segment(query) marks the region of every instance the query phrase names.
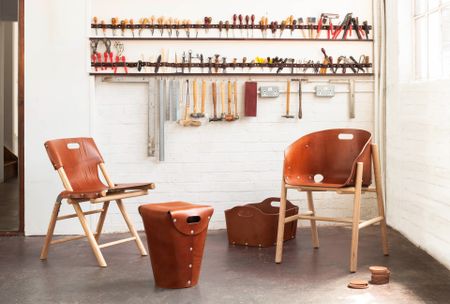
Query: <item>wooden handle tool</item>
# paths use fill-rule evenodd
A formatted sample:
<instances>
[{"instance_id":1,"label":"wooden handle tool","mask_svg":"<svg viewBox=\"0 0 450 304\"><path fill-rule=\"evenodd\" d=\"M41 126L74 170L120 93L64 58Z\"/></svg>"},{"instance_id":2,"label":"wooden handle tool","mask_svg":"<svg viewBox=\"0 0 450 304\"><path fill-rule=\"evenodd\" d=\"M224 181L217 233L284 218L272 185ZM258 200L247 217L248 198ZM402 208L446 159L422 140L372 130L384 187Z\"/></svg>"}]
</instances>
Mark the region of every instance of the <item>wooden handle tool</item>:
<instances>
[{"instance_id":1,"label":"wooden handle tool","mask_svg":"<svg viewBox=\"0 0 450 304\"><path fill-rule=\"evenodd\" d=\"M234 81L233 86L233 90L234 106L234 120L239 119L238 109L237 100L237 81Z\"/></svg>"},{"instance_id":2,"label":"wooden handle tool","mask_svg":"<svg viewBox=\"0 0 450 304\"><path fill-rule=\"evenodd\" d=\"M228 121L233 121L234 119L233 115L232 114L232 87L230 79L228 82L228 90L227 94L228 98L228 108L227 106L228 111L226 115L225 116L225 120Z\"/></svg>"},{"instance_id":3,"label":"wooden handle tool","mask_svg":"<svg viewBox=\"0 0 450 304\"><path fill-rule=\"evenodd\" d=\"M221 103L222 108L222 112L221 114L222 118L225 118L225 91L224 93L225 89L224 83L225 82L221 81L220 86Z\"/></svg>"},{"instance_id":4,"label":"wooden handle tool","mask_svg":"<svg viewBox=\"0 0 450 304\"><path fill-rule=\"evenodd\" d=\"M217 116L217 85L215 81L213 82L212 83L212 88L213 106L213 117L208 120L210 121L218 121L222 120L221 118Z\"/></svg>"},{"instance_id":5,"label":"wooden handle tool","mask_svg":"<svg viewBox=\"0 0 450 304\"><path fill-rule=\"evenodd\" d=\"M202 80L202 88L201 105L201 114L205 115L205 111L206 95L206 81L204 80Z\"/></svg>"},{"instance_id":6,"label":"wooden handle tool","mask_svg":"<svg viewBox=\"0 0 450 304\"><path fill-rule=\"evenodd\" d=\"M291 88L291 84L290 80L287 80L286 93L286 115L281 116L287 118L294 118L294 116L292 115L290 115L290 98Z\"/></svg>"}]
</instances>

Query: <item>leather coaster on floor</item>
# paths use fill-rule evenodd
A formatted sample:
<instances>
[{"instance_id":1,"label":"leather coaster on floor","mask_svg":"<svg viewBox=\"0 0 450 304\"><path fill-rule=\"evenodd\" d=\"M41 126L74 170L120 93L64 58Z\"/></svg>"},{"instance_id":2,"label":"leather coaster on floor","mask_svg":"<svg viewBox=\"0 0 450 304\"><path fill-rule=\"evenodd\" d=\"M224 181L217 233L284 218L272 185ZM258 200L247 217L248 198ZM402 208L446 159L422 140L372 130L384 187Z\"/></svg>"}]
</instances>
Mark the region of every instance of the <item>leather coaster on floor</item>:
<instances>
[{"instance_id":1,"label":"leather coaster on floor","mask_svg":"<svg viewBox=\"0 0 450 304\"><path fill-rule=\"evenodd\" d=\"M358 289L364 289L368 288L368 282L365 280L353 280L349 282L348 286L349 288Z\"/></svg>"},{"instance_id":2,"label":"leather coaster on floor","mask_svg":"<svg viewBox=\"0 0 450 304\"><path fill-rule=\"evenodd\" d=\"M388 279L380 280L373 280L373 279L368 283L375 285L382 285L387 284L389 283L389 279L387 278Z\"/></svg>"},{"instance_id":3,"label":"leather coaster on floor","mask_svg":"<svg viewBox=\"0 0 450 304\"><path fill-rule=\"evenodd\" d=\"M370 268L369 266L369 270L370 270L372 274L383 274L390 273L388 268L383 266L371 266Z\"/></svg>"}]
</instances>

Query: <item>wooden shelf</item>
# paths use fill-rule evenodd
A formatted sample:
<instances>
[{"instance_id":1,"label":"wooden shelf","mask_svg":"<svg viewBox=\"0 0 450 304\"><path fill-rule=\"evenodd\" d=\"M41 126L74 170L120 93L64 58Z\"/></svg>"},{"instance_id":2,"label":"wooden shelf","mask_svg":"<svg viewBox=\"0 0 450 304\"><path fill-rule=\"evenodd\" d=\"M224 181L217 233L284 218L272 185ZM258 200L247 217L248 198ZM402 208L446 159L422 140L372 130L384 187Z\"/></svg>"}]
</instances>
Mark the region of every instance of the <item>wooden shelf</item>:
<instances>
[{"instance_id":1,"label":"wooden shelf","mask_svg":"<svg viewBox=\"0 0 450 304\"><path fill-rule=\"evenodd\" d=\"M134 41L132 40L141 41L204 41L272 41L289 41L302 42L300 41L311 42L315 41L322 42L373 42L373 39L334 39L330 39L322 38L318 39L306 38L250 38L216 37L208 37L192 38L182 37L178 38L174 37L135 37L113 36L93 36L88 38L91 40L101 40L106 39L113 40Z\"/></svg>"}]
</instances>

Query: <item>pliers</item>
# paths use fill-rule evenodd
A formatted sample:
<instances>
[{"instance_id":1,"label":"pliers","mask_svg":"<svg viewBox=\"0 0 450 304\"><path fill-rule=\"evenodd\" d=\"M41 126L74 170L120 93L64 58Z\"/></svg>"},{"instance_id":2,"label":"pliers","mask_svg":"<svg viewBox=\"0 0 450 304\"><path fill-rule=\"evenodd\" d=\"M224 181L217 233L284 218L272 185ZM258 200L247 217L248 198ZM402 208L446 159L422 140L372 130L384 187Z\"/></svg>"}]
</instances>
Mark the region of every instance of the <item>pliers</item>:
<instances>
[{"instance_id":1,"label":"pliers","mask_svg":"<svg viewBox=\"0 0 450 304\"><path fill-rule=\"evenodd\" d=\"M107 63L108 61L108 57L111 64L111 69L113 69L113 54L111 50L111 40L107 39L103 39L103 43L105 47L104 58L104 63ZM107 68L108 67L105 67L105 71Z\"/></svg>"},{"instance_id":2,"label":"pliers","mask_svg":"<svg viewBox=\"0 0 450 304\"><path fill-rule=\"evenodd\" d=\"M95 69L95 71L98 71L98 68L96 64L98 62L101 64L101 57L100 53L97 52L98 42L100 41L96 40L92 40L90 44L91 48L91 60L94 65ZM102 69L103 69L101 65L101 70Z\"/></svg>"}]
</instances>

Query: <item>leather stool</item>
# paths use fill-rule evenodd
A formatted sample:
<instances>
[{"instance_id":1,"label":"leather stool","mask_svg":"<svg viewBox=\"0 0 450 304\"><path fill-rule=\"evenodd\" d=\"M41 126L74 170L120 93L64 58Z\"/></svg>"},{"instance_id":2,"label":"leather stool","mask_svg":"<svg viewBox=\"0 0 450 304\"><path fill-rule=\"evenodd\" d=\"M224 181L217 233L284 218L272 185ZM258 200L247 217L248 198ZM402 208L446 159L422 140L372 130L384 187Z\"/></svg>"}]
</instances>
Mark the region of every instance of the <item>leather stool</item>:
<instances>
[{"instance_id":1,"label":"leather stool","mask_svg":"<svg viewBox=\"0 0 450 304\"><path fill-rule=\"evenodd\" d=\"M156 286L164 288L183 288L195 286L198 282L208 225L214 210L211 206L201 205L196 205L184 202L167 202L169 203L148 204L139 206L139 213L141 214L146 232L152 267Z\"/></svg>"}]
</instances>

